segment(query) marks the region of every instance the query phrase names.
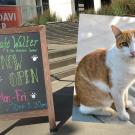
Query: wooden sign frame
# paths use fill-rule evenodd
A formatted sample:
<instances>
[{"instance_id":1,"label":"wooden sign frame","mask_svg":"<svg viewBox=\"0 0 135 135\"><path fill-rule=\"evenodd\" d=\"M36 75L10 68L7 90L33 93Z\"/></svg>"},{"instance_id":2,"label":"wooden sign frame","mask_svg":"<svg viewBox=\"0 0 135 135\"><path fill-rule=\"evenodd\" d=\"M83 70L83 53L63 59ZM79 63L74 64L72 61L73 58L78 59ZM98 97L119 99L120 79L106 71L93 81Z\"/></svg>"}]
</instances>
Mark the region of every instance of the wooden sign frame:
<instances>
[{"instance_id":1,"label":"wooden sign frame","mask_svg":"<svg viewBox=\"0 0 135 135\"><path fill-rule=\"evenodd\" d=\"M48 107L44 109L40 110L31 111L15 113L5 114L0 114L0 119L9 119L26 118L35 117L44 116L48 116L50 127L50 131L55 131L56 129L55 115L54 108L52 92L51 82L50 75L50 71L48 59L48 49L46 39L46 33L45 35L46 30L44 25L37 25L39 26L34 26L15 28L11 28L1 29L0 31L0 35L11 34L23 33L28 32L38 32L40 36L40 44L42 56L43 68L44 71L45 89L46 87L45 91L47 100L47 105Z\"/></svg>"}]
</instances>

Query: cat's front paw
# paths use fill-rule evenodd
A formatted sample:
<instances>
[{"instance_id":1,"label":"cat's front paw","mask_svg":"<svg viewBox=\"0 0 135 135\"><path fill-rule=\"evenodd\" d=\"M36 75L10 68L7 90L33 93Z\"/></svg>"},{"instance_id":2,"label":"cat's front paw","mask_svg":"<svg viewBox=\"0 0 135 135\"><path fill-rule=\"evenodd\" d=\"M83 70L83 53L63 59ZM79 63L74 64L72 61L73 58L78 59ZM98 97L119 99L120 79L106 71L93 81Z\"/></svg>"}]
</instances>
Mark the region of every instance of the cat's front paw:
<instances>
[{"instance_id":1,"label":"cat's front paw","mask_svg":"<svg viewBox=\"0 0 135 135\"><path fill-rule=\"evenodd\" d=\"M128 121L130 118L129 114L125 111L126 112L122 112L118 114L118 116L121 120L126 121Z\"/></svg>"}]
</instances>

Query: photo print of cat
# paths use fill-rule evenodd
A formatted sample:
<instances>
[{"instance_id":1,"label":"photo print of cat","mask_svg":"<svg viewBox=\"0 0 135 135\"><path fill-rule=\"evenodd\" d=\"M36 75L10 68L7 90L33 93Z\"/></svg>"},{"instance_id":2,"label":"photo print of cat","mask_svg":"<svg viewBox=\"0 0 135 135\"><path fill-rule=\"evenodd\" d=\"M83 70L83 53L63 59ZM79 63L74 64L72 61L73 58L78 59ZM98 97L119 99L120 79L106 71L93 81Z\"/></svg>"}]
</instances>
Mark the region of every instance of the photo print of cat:
<instances>
[{"instance_id":1,"label":"photo print of cat","mask_svg":"<svg viewBox=\"0 0 135 135\"><path fill-rule=\"evenodd\" d=\"M79 121L83 122L113 124L118 124L118 123L127 125L130 123L134 125L135 121L135 82L133 81L135 78L135 55L134 51L135 47L135 17L124 17L114 16L100 15L80 14L79 20L78 37L77 43L76 62L75 81L73 97L72 121Z\"/></svg>"},{"instance_id":2,"label":"photo print of cat","mask_svg":"<svg viewBox=\"0 0 135 135\"><path fill-rule=\"evenodd\" d=\"M117 114L120 120L126 121L130 120L130 116L126 109L128 109L135 112L135 108L133 104L129 99L128 93L128 89L131 85L135 77L135 30L130 30L122 31L116 26L112 25L111 27L115 38L116 45L109 49L103 48L105 49L100 48L88 54L80 61L76 70L75 79L75 86L76 94L75 99L78 106L79 104L79 109L80 113L87 115L87 114L104 115L109 116L113 116ZM113 101L116 109L116 112L112 107L111 108Z\"/></svg>"}]
</instances>

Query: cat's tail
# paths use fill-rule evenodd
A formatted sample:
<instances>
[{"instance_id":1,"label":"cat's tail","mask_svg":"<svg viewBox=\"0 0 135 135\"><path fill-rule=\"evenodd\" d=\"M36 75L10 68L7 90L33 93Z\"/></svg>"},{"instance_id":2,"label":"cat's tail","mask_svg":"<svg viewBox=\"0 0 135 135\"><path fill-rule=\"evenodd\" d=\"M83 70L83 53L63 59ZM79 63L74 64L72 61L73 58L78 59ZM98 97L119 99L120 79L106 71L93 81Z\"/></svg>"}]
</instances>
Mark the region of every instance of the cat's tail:
<instances>
[{"instance_id":1,"label":"cat's tail","mask_svg":"<svg viewBox=\"0 0 135 135\"><path fill-rule=\"evenodd\" d=\"M74 105L79 106L80 106L80 98L76 95L74 95L74 100L73 98L74 104Z\"/></svg>"}]
</instances>

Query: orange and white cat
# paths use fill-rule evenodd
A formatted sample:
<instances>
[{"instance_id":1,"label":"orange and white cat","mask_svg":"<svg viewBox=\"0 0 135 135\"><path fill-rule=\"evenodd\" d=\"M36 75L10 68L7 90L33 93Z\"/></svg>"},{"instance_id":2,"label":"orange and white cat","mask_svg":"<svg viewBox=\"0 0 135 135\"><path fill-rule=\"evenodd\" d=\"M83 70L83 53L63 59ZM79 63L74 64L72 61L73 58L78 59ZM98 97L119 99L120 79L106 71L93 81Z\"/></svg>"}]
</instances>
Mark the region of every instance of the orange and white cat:
<instances>
[{"instance_id":1,"label":"orange and white cat","mask_svg":"<svg viewBox=\"0 0 135 135\"><path fill-rule=\"evenodd\" d=\"M135 30L122 31L118 28L116 26L112 26L112 30L115 36L116 41L116 45L114 46L110 49L99 49L85 56L80 62L76 70L75 81L75 86L76 92L75 101L76 105L79 105L79 109L82 114L108 115L112 115L116 114L115 110L111 108L113 101L119 118L122 120L128 120L131 118L126 110L126 108L130 109L135 112L135 108L132 104L132 100L131 102L128 98L128 91L129 85L130 87L133 82L135 78Z\"/></svg>"}]
</instances>

